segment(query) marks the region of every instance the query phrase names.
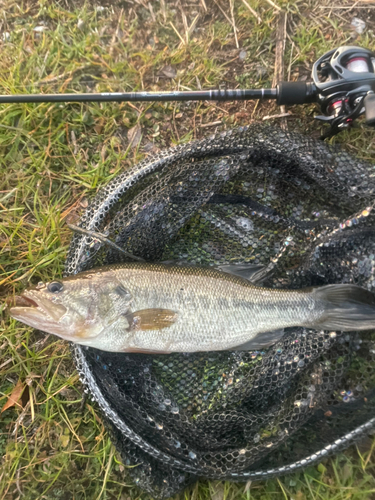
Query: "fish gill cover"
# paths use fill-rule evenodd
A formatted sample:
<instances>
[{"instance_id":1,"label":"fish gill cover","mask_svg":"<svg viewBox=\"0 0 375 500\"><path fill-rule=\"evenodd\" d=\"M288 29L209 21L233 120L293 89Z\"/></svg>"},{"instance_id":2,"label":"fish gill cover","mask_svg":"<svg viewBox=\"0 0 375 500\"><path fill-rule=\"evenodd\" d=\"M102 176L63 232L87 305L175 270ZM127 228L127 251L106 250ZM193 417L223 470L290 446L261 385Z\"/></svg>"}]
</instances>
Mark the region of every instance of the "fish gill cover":
<instances>
[{"instance_id":1,"label":"fish gill cover","mask_svg":"<svg viewBox=\"0 0 375 500\"><path fill-rule=\"evenodd\" d=\"M73 345L75 364L90 395L98 402L115 444L136 483L155 497L164 498L172 495L199 477L236 480L247 480L281 475L310 465L348 446L375 428L375 337L373 332L346 333L290 328L278 343L262 351L151 355L111 353ZM375 291L375 212L374 207L375 170L373 165L361 161L340 150L297 134L258 125L231 131L164 151L148 158L113 180L96 195L79 223L81 227L103 233L127 251L150 262L170 260L206 266L232 264L253 264L255 282L264 286L290 289L338 283L352 283ZM70 275L99 265L125 261L124 255L89 236L74 234L66 263L65 274Z\"/></svg>"}]
</instances>

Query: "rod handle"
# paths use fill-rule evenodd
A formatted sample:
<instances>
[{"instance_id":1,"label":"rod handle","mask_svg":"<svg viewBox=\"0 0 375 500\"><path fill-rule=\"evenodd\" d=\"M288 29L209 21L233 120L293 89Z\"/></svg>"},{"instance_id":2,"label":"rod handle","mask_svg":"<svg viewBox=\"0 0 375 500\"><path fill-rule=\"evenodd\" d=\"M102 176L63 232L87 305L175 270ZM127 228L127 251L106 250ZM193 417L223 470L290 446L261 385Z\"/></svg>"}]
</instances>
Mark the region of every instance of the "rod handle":
<instances>
[{"instance_id":1,"label":"rod handle","mask_svg":"<svg viewBox=\"0 0 375 500\"><path fill-rule=\"evenodd\" d=\"M315 86L312 82L307 82L298 81L294 82L280 82L277 86L277 105L294 105L315 102L317 94Z\"/></svg>"}]
</instances>

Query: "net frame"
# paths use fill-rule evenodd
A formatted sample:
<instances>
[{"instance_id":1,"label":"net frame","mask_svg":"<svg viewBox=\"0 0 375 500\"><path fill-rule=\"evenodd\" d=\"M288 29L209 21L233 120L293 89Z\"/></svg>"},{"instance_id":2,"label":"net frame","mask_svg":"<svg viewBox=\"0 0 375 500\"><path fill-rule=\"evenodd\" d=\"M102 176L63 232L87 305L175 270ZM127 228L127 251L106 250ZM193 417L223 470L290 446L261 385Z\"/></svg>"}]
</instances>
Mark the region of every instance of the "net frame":
<instances>
[{"instance_id":1,"label":"net frame","mask_svg":"<svg viewBox=\"0 0 375 500\"><path fill-rule=\"evenodd\" d=\"M346 152L295 133L287 133L276 128L256 125L239 129L168 149L145 159L129 171L119 175L99 191L80 220L79 226L87 230L101 232L132 253L151 260L161 259L164 252L159 253L154 241L150 246L154 253L150 255L144 241L128 244L129 237L136 228L140 220L137 216L148 210L147 202L137 211L118 216L121 207L128 207L142 191L147 195L159 192L165 183L164 172L169 173L167 178L173 189L181 182L178 176L190 169L202 175L205 171L215 176L215 189L202 180L198 183L193 208L190 200L173 211L170 192L164 197L168 199L168 208L159 208L152 214L153 224L160 217L171 217L174 222L179 212L183 213L176 233L161 232L164 246L170 239L175 245L181 235L179 231L194 218L197 211L207 206L214 195L233 196L233 191L227 189L241 174L244 164L249 175L264 169L276 178L286 178L296 192L301 189L301 197L306 194L301 187L310 183L317 192L323 191L322 204L329 193L327 215L315 217L313 221L284 214L284 224L292 224L299 232L313 231L317 248L338 247L343 238L347 246L346 239L356 241L372 241L374 226L372 209L375 189L372 165L352 157ZM74 345L72 349L73 358L86 392L97 402L116 446L126 464L137 466L130 472L140 487L156 497L168 497L198 478L241 480L268 478L300 470L344 449L375 428L375 416L343 430L331 441L294 461L273 465L269 461L269 451L249 466L216 467L203 458L198 464L193 450L182 456L161 439L159 443L134 428L109 396L115 381L109 375L112 385L101 384L103 372L102 354L93 349ZM91 237L74 233L65 266L65 275L71 275L99 264L128 260L124 256ZM310 263L305 261L294 274L282 273L278 282L272 278L279 261L275 263L270 258L263 283L269 286L298 286L307 279L314 285L317 278L312 257ZM254 217L254 224L262 225L267 218L276 218L272 199L268 206L270 210L260 209L261 203L246 207ZM326 343L324 349L329 351L333 345L346 346L345 336L337 334L333 337L326 332L310 332L310 339L314 334L317 342ZM292 340L307 334L295 329L269 350L276 357L278 349L287 349ZM141 364L147 369L150 358L134 354L121 354L123 362ZM320 413L325 406L321 401L308 415L307 421L301 417L301 426L290 434L296 435L319 409ZM374 389L371 385L365 403L370 405L370 413L374 414ZM349 354L357 349L359 340L353 336L346 350ZM373 267L369 275L361 284L373 289ZM131 409L134 401L125 395L122 403ZM295 377L314 362L307 362L305 367L296 368ZM282 259L286 250L274 254L273 258ZM280 439L281 447L293 438ZM118 355L106 354L105 361L111 357L118 360ZM125 219L127 232L120 231ZM208 264L218 264L216 256ZM336 275L338 283L344 279L342 275ZM371 335L364 342L373 342ZM196 263L195 254L189 261ZM135 216L135 224L131 225L131 218ZM334 213L333 204L338 211ZM340 219L340 214L347 216Z\"/></svg>"}]
</instances>

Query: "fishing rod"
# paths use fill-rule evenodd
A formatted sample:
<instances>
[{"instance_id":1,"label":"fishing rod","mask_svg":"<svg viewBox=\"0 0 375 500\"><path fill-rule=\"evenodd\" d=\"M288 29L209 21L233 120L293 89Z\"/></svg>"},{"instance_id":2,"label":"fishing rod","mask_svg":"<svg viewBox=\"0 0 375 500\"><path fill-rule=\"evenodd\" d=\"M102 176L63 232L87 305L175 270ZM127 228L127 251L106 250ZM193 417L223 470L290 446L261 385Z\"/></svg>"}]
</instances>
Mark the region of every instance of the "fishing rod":
<instances>
[{"instance_id":1,"label":"fishing rod","mask_svg":"<svg viewBox=\"0 0 375 500\"><path fill-rule=\"evenodd\" d=\"M323 139L334 136L342 130L351 126L360 115L365 114L365 122L368 126L375 127L375 54L368 49L352 46L343 46L326 53L315 62L312 69L312 81L280 82L275 88L249 89L152 92L113 92L91 93L35 94L0 95L0 103L71 102L144 102L197 101L213 100L218 101L251 100L261 99L276 100L278 105L293 105L311 103L318 103L322 114L314 117L329 126L328 130L320 137Z\"/></svg>"}]
</instances>

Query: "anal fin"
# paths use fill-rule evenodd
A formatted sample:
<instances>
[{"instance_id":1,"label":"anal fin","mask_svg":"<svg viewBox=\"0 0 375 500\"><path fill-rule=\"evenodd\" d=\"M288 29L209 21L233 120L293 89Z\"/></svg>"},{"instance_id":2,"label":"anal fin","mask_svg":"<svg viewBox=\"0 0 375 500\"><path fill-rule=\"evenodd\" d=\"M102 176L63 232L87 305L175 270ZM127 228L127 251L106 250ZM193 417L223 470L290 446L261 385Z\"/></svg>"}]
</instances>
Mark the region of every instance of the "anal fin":
<instances>
[{"instance_id":1,"label":"anal fin","mask_svg":"<svg viewBox=\"0 0 375 500\"><path fill-rule=\"evenodd\" d=\"M163 355L167 354L171 354L171 351L163 351L151 350L140 348L139 349L134 347L130 348L126 348L124 351L121 352L132 353L145 354L154 355L158 355L162 354Z\"/></svg>"},{"instance_id":2,"label":"anal fin","mask_svg":"<svg viewBox=\"0 0 375 500\"><path fill-rule=\"evenodd\" d=\"M234 351L250 351L268 347L274 344L281 339L285 332L284 329L279 329L271 331L262 333L258 335L253 339L245 343L230 349Z\"/></svg>"}]
</instances>

